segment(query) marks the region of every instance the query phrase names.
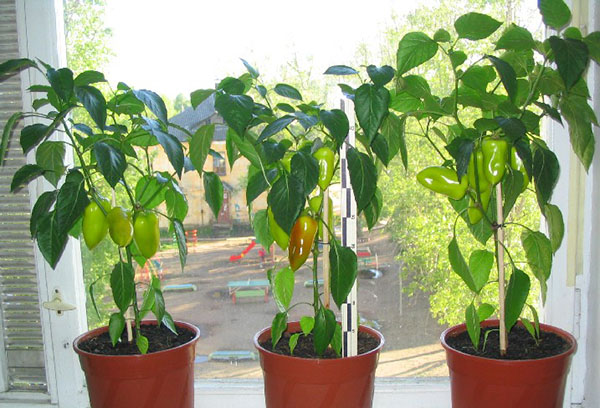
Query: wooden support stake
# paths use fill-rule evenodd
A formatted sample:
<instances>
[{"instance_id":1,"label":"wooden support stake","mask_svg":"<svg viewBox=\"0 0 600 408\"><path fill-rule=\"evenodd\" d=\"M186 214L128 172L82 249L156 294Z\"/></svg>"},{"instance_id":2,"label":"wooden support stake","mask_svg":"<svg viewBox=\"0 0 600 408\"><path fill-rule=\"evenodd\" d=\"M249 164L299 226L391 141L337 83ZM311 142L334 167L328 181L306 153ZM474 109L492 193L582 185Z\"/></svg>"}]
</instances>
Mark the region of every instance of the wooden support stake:
<instances>
[{"instance_id":1,"label":"wooden support stake","mask_svg":"<svg viewBox=\"0 0 600 408\"><path fill-rule=\"evenodd\" d=\"M328 227L330 227L330 220L328 219L329 209L329 187L323 192L322 211L323 217L324 219L323 224L327 223L327 228L324 224L322 229L323 233L323 268L324 290L324 304L325 308L330 308L330 267L329 252L330 248L329 243L329 234Z\"/></svg>"},{"instance_id":2,"label":"wooden support stake","mask_svg":"<svg viewBox=\"0 0 600 408\"><path fill-rule=\"evenodd\" d=\"M496 232L497 260L499 287L499 321L500 343L500 354L505 356L507 348L507 335L505 321L505 296L506 284L504 262L504 231L503 200L501 183L496 184L496 200L497 222L499 226Z\"/></svg>"}]
</instances>

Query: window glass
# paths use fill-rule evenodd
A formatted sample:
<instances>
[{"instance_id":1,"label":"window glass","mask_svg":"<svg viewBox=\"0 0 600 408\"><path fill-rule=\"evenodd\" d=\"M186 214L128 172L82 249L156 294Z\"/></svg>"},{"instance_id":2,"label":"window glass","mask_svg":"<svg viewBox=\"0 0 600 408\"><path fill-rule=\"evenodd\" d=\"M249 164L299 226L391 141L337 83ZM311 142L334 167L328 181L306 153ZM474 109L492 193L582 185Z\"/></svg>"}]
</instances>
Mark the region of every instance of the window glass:
<instances>
[{"instance_id":1,"label":"window glass","mask_svg":"<svg viewBox=\"0 0 600 408\"><path fill-rule=\"evenodd\" d=\"M254 242L245 196L247 162L240 158L232 167L227 160L223 119L215 113L213 97L192 109L188 94L195 89L210 89L227 75L238 76L246 72L238 57L243 57L258 69L267 88L283 81L296 87L307 100L325 101L338 80L321 74L330 66L340 64L359 66L367 62L395 66L395 51L399 40L410 31L430 32L433 27L445 26L450 33L457 17L473 9L493 15L499 20L535 27L539 24L522 20L536 7L534 0L448 0L407 2L385 1L378 7L365 8L360 1L305 2L292 20L274 1L235 2L236 13L230 13L231 2L96 1L86 9L67 9L67 31L71 67L106 70L112 87L120 80L135 88L155 89L165 100L171 121L193 133L202 125L215 124L215 135L211 171L222 177L224 196L221 212L215 217L204 200L203 182L196 172L185 173L181 185L187 196L189 209L185 224L189 252L185 271L181 273L176 246L167 225L161 225L161 248L153 260L136 272L142 281L153 274L162 279L167 307L173 317L198 325L202 335L197 347L196 369L199 378L261 377L252 339L257 331L269 325L277 309L266 281L266 271L284 262L287 254L276 248L262 248ZM385 205L380 223L370 232L360 220L358 294L361 323L381 330L387 343L379 361L378 376L391 377L447 376L447 369L438 337L446 326L462 320L464 298L447 295L459 285L445 259L448 231L447 224L431 221L430 214L446 217L435 200L423 200L423 191L415 184L414 171L432 159L424 154L426 143L407 134L412 168L405 170L400 161L392 163L380 176ZM109 289L105 278L107 265L116 263L116 251L104 256L103 246L91 253L82 247L86 283L98 282L95 287L98 299ZM77 21L82 13L105 22L96 35L102 43L90 42L99 58L91 58L76 47L90 35ZM296 271L295 301L310 300L311 275L308 265ZM104 324L113 305L99 300L100 317L89 307L88 315L91 326ZM446 93L453 82L450 74L431 79L432 92ZM168 158L158 155L152 157L156 170L167 170ZM253 213L266 207L266 197L259 197L250 209ZM523 217L527 217L532 201L522 203ZM291 319L302 317L302 308L294 309ZM146 30L148 26L163 27L159 30ZM77 0L67 0L67 4L78 5Z\"/></svg>"}]
</instances>

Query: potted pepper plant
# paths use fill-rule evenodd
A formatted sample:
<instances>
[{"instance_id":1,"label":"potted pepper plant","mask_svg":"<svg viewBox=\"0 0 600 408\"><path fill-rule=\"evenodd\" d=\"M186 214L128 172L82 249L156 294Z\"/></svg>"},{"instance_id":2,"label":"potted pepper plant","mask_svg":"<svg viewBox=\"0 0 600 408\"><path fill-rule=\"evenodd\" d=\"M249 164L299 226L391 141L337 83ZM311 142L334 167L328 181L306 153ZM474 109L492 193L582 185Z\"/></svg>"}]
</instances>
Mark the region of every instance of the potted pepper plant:
<instances>
[{"instance_id":1,"label":"potted pepper plant","mask_svg":"<svg viewBox=\"0 0 600 408\"><path fill-rule=\"evenodd\" d=\"M135 90L121 82L106 98L97 84L108 88L103 74L96 71L85 71L75 76L68 68L56 69L46 64L28 59L17 59L0 63L0 78L5 79L26 69L37 69L44 75L48 83L35 85L28 90L36 95L33 103L34 112L15 113L4 126L0 155L3 159L16 124L24 118L33 118L36 122L21 129L19 141L24 154L35 150L35 160L16 171L11 184L11 191L17 191L38 177L46 178L49 188L37 200L32 210L30 224L32 236L45 260L53 269L61 257L69 236L82 237L90 251L109 236L116 245L120 261L106 269L116 310L110 317L108 325L81 335L73 343L85 373L92 407L193 407L193 365L199 330L191 324L174 321L166 309L159 278L154 275L147 284L136 278L135 267L144 265L157 251L160 244L158 217L167 218L176 239L182 268L185 264L187 252L183 222L187 212L187 201L177 182L183 172L193 168L192 161L201 172L203 164L186 156L183 144L168 132L168 120L164 101L150 90ZM163 149L173 168L170 172L153 171L151 157L157 149ZM100 191L118 190L128 198L118 205L101 196ZM87 113L86 123L74 122L69 113L78 110ZM65 164L65 152L72 148L77 163L69 169ZM96 307L93 283L89 289L91 300ZM156 320L144 320L151 311ZM165 202L166 213L158 206Z\"/></svg>"},{"instance_id":2,"label":"potted pepper plant","mask_svg":"<svg viewBox=\"0 0 600 408\"><path fill-rule=\"evenodd\" d=\"M448 253L450 266L473 294L464 314L466 323L445 330L441 338L450 371L453 407L561 407L571 358L576 349L575 337L559 329L540 323L536 309L527 300L536 281L544 301L554 253L560 247L564 232L562 214L551 198L559 176L559 160L541 136L541 118L548 118L568 127L572 149L587 170L595 153L592 125L598 125L596 117L588 102L589 96L585 76L590 59L600 62L598 32L584 35L575 27L566 28L571 18L570 10L562 0L539 0L538 7L545 25L556 32L544 40L536 40L526 28L511 24L499 31L502 23L489 16L474 12L463 15L454 22L454 33L440 28L432 37L422 32L409 32L398 42L395 98L415 102L395 104L407 124L418 123L416 128L439 155L439 162L420 171L416 177L423 186L449 198L449 203L456 211ZM424 64L439 53L444 55L453 78L449 95L440 97L433 94L425 76L412 75L411 70ZM540 215L545 217L548 234L526 226L511 213L520 195L535 193ZM467 55L474 42L492 40L495 52L481 55ZM460 230L472 236L478 246L468 256L461 251L469 237L459 235ZM498 295L496 305L483 296L488 287L495 287ZM520 234L520 245L510 245L504 233Z\"/></svg>"},{"instance_id":3,"label":"potted pepper plant","mask_svg":"<svg viewBox=\"0 0 600 408\"><path fill-rule=\"evenodd\" d=\"M304 100L300 92L292 86L280 83L269 87L262 83L258 71L242 59L248 72L237 78L227 77L213 89L192 91L191 100L193 107L214 94L216 109L229 127L226 140L228 160L231 167L240 155L249 161L246 196L249 208L259 195L266 193L268 207L255 212L252 223L257 240L267 249L275 242L287 255L267 272L278 309L270 327L257 333L254 340L259 353L265 381L265 398L268 407L323 406L345 406L370 407L372 403L374 374L383 340L381 334L365 326L359 329L359 348L363 337L370 345L357 356L339 358L342 352L342 330L335 313L329 306L331 297L340 308L355 284L357 273L357 259L353 249L343 246L335 235L328 192L332 177L345 177L339 173L347 167L358 215L364 215L370 228L376 224L381 208L381 193L377 187L378 166L386 165L400 150L395 126L386 121L390 96L387 86L394 77L394 68L367 66L368 81L361 82L359 72L351 67L341 65L330 67L324 74L357 78L358 88L341 84L341 89L355 106L350 118L342 109L327 109L320 103ZM296 270L306 264L312 271L312 302L292 303ZM297 321L288 322L289 311L297 307L307 307L310 312ZM356 146L347 145L346 139L355 115L359 125L356 131ZM347 159L342 163L339 156L344 148ZM323 260L323 273L319 272L319 259Z\"/></svg>"}]
</instances>

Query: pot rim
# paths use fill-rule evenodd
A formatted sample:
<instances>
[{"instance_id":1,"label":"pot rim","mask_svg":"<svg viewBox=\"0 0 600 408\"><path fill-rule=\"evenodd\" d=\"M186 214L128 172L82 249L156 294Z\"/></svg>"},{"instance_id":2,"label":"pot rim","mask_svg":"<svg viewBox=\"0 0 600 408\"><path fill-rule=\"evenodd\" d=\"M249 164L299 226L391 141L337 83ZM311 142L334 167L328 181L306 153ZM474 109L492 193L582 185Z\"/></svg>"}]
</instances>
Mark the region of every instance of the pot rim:
<instances>
[{"instance_id":1,"label":"pot rim","mask_svg":"<svg viewBox=\"0 0 600 408\"><path fill-rule=\"evenodd\" d=\"M102 326L95 329L86 331L75 338L73 342L73 348L76 353L83 356L99 356L105 358L139 358L147 356L156 356L186 347L191 343L195 343L200 337L200 329L195 325L184 321L174 320L175 325L188 329L195 333L194 337L187 342L176 347L151 353L143 354L119 355L108 355L88 352L79 348L79 344L83 341L89 338L94 337L108 331L108 326ZM157 320L143 320L140 324L150 324L157 325Z\"/></svg>"},{"instance_id":2,"label":"pot rim","mask_svg":"<svg viewBox=\"0 0 600 408\"><path fill-rule=\"evenodd\" d=\"M279 358L290 358L304 361L308 361L331 362L348 359L353 360L359 358L365 358L371 355L379 353L383 347L385 339L382 333L375 329L364 325L359 325L359 331L363 331L375 336L379 339L379 345L375 348L365 353L356 355L357 356L335 358L333 359L308 358L284 355L270 351L261 346L258 339L266 332L270 332L271 328L272 327L268 326L260 330L254 335L253 342L256 349L261 353ZM299 321L292 321L287 324L299 324Z\"/></svg>"},{"instance_id":3,"label":"pot rim","mask_svg":"<svg viewBox=\"0 0 600 408\"><path fill-rule=\"evenodd\" d=\"M551 332L558 335L568 342L570 346L567 350L559 354L547 357L535 359L508 360L485 357L473 355L457 350L452 347L446 342L446 338L451 334L466 331L466 323L452 326L443 331L439 338L442 346L447 352L451 352L459 355L463 358L468 358L478 360L488 360L508 364L524 364L536 361L549 361L555 359L561 359L577 351L577 342L574 336L568 332L555 326L550 325L548 324L540 323L540 330ZM498 324L499 320L497 319L489 319L480 323L484 326L493 326ZM516 323L521 325L521 322Z\"/></svg>"}]
</instances>

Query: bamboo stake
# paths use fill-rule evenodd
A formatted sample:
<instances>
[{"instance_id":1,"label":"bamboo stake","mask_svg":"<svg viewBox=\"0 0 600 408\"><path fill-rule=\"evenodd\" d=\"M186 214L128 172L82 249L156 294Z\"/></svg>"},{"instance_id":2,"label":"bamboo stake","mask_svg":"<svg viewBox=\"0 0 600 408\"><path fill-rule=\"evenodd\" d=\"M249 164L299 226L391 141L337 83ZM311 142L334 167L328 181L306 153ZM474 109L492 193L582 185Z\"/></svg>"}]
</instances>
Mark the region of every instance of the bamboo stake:
<instances>
[{"instance_id":1,"label":"bamboo stake","mask_svg":"<svg viewBox=\"0 0 600 408\"><path fill-rule=\"evenodd\" d=\"M323 218L326 220L322 223L327 223L327 227L324 225L322 229L323 233L323 268L324 290L324 308L330 308L330 270L329 249L330 251L329 242L329 233L328 229L330 222L328 215L329 213L329 187L323 193L322 210ZM314 281L315 286L319 284Z\"/></svg>"},{"instance_id":2,"label":"bamboo stake","mask_svg":"<svg viewBox=\"0 0 600 408\"><path fill-rule=\"evenodd\" d=\"M499 287L499 315L500 349L500 354L504 356L507 350L507 335L505 323L505 281L504 254L504 229L503 224L504 224L502 192L501 182L496 185L496 207L498 228L496 232L497 260Z\"/></svg>"}]
</instances>

